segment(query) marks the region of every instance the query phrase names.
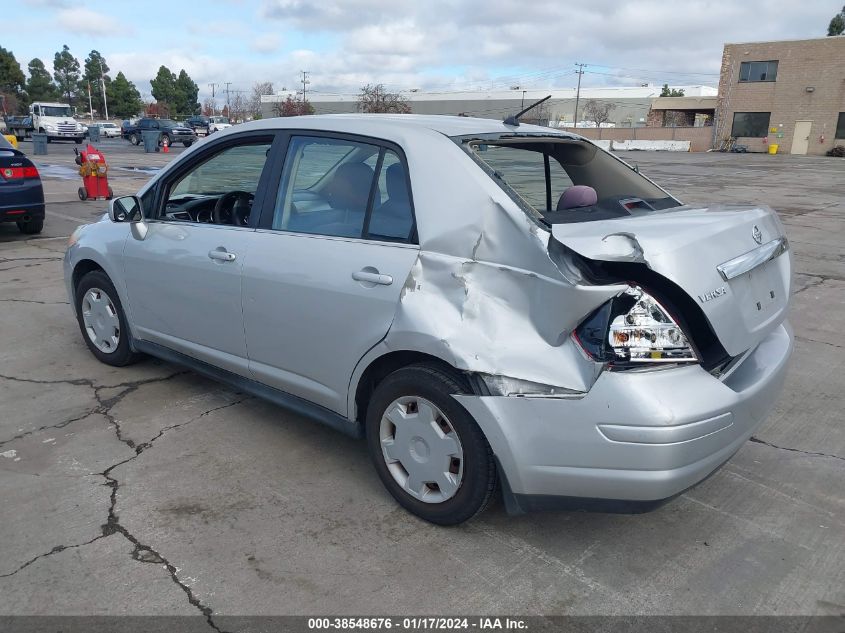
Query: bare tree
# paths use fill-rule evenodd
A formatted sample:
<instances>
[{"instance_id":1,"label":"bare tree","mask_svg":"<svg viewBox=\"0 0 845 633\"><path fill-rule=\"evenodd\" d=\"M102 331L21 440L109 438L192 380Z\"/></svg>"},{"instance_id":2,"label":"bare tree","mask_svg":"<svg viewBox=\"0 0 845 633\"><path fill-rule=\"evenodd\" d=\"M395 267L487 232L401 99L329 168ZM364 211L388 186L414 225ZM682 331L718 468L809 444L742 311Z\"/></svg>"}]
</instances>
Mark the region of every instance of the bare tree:
<instances>
[{"instance_id":1,"label":"bare tree","mask_svg":"<svg viewBox=\"0 0 845 633\"><path fill-rule=\"evenodd\" d=\"M267 95L271 95L274 93L273 84L270 82L256 82L253 86L248 106L250 115L255 119L261 118L261 96Z\"/></svg>"},{"instance_id":2,"label":"bare tree","mask_svg":"<svg viewBox=\"0 0 845 633\"><path fill-rule=\"evenodd\" d=\"M605 123L609 121L611 111L615 109L616 105L612 103L600 103L594 100L590 100L586 104L583 111L584 117L588 120L595 122L597 129Z\"/></svg>"},{"instance_id":3,"label":"bare tree","mask_svg":"<svg viewBox=\"0 0 845 633\"><path fill-rule=\"evenodd\" d=\"M368 84L362 88L358 98L358 110L365 113L395 113L404 114L411 113L411 107L407 100L398 93L393 93L387 92L382 84L374 85Z\"/></svg>"}]
</instances>

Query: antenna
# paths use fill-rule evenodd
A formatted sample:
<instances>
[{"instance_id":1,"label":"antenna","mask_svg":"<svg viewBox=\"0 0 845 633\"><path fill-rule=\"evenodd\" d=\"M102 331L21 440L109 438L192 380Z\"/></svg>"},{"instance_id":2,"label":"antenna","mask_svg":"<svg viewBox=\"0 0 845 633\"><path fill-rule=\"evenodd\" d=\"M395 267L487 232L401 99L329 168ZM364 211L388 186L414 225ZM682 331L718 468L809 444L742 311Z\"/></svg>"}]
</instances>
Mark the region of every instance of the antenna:
<instances>
[{"instance_id":1,"label":"antenna","mask_svg":"<svg viewBox=\"0 0 845 633\"><path fill-rule=\"evenodd\" d=\"M519 118L526 113L549 99L553 96L549 95L542 99L530 105L514 115L507 117L504 121L505 125L519 126Z\"/></svg>"}]
</instances>

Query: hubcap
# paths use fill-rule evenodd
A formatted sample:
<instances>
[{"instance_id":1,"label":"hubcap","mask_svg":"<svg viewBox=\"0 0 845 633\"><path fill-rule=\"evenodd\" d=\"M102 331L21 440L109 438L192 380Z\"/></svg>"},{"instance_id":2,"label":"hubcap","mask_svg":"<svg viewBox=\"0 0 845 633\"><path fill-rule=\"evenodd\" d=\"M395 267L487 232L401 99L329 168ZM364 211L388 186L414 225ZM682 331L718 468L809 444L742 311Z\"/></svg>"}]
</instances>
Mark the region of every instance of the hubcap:
<instances>
[{"instance_id":1,"label":"hubcap","mask_svg":"<svg viewBox=\"0 0 845 633\"><path fill-rule=\"evenodd\" d=\"M92 288L87 291L82 300L81 310L85 329L90 341L103 353L112 353L117 349L120 339L120 324L116 309L111 299L105 292L98 288Z\"/></svg>"},{"instance_id":2,"label":"hubcap","mask_svg":"<svg viewBox=\"0 0 845 633\"><path fill-rule=\"evenodd\" d=\"M450 421L438 407L426 399L414 396L405 396L394 401L386 409L380 423L380 440L383 456L389 472L398 485L413 497L427 503L440 503L454 497L462 483L464 459L461 443Z\"/></svg>"}]
</instances>

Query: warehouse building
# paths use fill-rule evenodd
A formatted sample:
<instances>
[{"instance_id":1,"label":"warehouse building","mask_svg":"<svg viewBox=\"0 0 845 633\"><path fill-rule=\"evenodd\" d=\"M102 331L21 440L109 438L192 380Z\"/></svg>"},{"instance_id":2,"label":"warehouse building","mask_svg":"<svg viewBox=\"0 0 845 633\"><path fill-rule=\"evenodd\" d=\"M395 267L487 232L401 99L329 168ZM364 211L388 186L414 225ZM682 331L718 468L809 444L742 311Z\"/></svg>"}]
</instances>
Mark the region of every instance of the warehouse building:
<instances>
[{"instance_id":1,"label":"warehouse building","mask_svg":"<svg viewBox=\"0 0 845 633\"><path fill-rule=\"evenodd\" d=\"M552 98L522 120L558 127L571 127L575 117L576 89L514 89L509 90L428 92L418 91L402 91L401 95L408 100L413 114L460 115L485 118L502 119L551 94ZM607 125L613 127L645 127L653 99L659 97L662 88L658 86L640 86L636 87L621 87L581 88L578 111L578 127L596 127L584 113L586 104L592 100L600 104L611 104ZM307 95L317 114L358 112L358 94L325 94L314 92ZM279 105L289 96L297 98L293 92L262 96L262 114L264 118L278 116ZM714 87L697 85L693 86L672 86L690 97L714 97L718 93Z\"/></svg>"},{"instance_id":2,"label":"warehouse building","mask_svg":"<svg viewBox=\"0 0 845 633\"><path fill-rule=\"evenodd\" d=\"M723 53L715 133L717 147L732 137L750 151L765 152L771 144L777 144L779 153L806 154L823 154L835 145L845 145L845 36L803 40L726 44Z\"/></svg>"}]
</instances>

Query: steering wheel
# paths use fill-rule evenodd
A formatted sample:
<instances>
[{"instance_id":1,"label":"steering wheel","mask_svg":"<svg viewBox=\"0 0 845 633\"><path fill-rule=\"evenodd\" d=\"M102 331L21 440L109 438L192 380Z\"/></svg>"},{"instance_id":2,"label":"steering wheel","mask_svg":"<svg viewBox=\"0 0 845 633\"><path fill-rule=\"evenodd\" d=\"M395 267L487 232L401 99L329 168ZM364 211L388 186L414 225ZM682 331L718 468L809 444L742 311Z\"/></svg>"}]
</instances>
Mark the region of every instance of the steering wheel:
<instances>
[{"instance_id":1,"label":"steering wheel","mask_svg":"<svg viewBox=\"0 0 845 633\"><path fill-rule=\"evenodd\" d=\"M250 206L249 202L254 199L254 194L243 191L231 191L222 195L217 201L211 215L212 222L215 224L231 224L237 226L247 226L249 221Z\"/></svg>"}]
</instances>

